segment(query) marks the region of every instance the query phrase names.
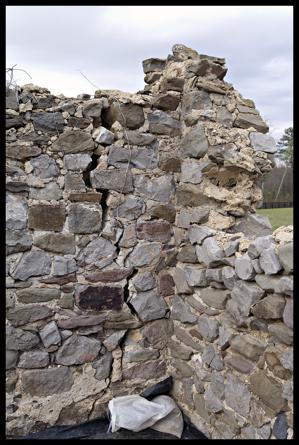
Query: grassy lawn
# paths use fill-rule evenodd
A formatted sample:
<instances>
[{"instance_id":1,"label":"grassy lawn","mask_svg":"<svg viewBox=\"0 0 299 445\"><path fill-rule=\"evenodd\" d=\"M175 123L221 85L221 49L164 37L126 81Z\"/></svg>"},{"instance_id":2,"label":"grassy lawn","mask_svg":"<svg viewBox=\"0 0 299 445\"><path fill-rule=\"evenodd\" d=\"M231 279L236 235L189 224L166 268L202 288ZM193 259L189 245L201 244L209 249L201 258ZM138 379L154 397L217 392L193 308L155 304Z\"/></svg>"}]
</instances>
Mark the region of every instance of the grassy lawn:
<instances>
[{"instance_id":1,"label":"grassy lawn","mask_svg":"<svg viewBox=\"0 0 299 445\"><path fill-rule=\"evenodd\" d=\"M273 231L277 229L279 227L285 225L292 225L293 223L293 208L279 208L275 209L261 209L257 210L257 213L264 216L268 216L273 228Z\"/></svg>"}]
</instances>

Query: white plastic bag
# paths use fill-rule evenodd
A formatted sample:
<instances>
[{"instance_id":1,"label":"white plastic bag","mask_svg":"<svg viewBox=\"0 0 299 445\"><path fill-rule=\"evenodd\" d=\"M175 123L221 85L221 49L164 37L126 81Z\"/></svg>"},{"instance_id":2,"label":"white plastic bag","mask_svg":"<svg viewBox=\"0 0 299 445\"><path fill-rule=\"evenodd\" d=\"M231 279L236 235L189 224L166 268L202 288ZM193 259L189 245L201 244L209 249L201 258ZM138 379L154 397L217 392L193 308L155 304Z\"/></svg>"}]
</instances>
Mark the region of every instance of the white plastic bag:
<instances>
[{"instance_id":1,"label":"white plastic bag","mask_svg":"<svg viewBox=\"0 0 299 445\"><path fill-rule=\"evenodd\" d=\"M152 401L162 406L171 408L170 413L165 417L158 421L150 427L153 429L165 433L171 434L179 438L181 438L184 426L183 416L179 408L172 398L163 394L152 399Z\"/></svg>"},{"instance_id":2,"label":"white plastic bag","mask_svg":"<svg viewBox=\"0 0 299 445\"><path fill-rule=\"evenodd\" d=\"M138 395L132 395L128 396L123 396L114 398L109 402L108 406L111 416L109 428L113 432L118 431L121 427L132 431L137 432L152 426L159 420L167 416L173 409L173 405L159 402L158 404L153 401L150 401Z\"/></svg>"}]
</instances>

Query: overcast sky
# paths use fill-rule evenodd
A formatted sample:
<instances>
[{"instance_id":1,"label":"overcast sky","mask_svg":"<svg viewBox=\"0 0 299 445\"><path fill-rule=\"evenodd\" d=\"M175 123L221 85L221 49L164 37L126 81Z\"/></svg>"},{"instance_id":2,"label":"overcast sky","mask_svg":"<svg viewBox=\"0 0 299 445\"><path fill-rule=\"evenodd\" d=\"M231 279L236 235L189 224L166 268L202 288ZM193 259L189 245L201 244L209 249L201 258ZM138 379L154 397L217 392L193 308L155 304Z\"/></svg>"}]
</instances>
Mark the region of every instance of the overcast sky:
<instances>
[{"instance_id":1,"label":"overcast sky","mask_svg":"<svg viewBox=\"0 0 299 445\"><path fill-rule=\"evenodd\" d=\"M130 92L136 92L144 87L142 60L152 57L166 58L174 44L182 43L204 54L226 58L228 73L225 80L232 83L243 96L254 100L257 108L270 126L270 132L277 140L285 128L292 126L293 90L293 8L289 6L6 6L6 66L24 69L31 75L32 81L24 73L16 72L16 78L20 85L31 82L46 87L53 93L73 97L83 92L93 94L95 89L78 71L82 72L100 89L118 89Z\"/></svg>"}]
</instances>

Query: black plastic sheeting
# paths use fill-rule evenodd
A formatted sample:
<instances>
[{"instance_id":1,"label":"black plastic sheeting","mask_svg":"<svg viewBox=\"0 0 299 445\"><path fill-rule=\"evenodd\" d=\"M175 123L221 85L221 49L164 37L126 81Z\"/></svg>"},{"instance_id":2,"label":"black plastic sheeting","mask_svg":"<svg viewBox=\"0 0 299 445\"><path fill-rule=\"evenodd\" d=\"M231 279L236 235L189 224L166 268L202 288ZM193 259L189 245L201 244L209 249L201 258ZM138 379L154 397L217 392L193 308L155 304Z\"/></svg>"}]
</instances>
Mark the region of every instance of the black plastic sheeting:
<instances>
[{"instance_id":1,"label":"black plastic sheeting","mask_svg":"<svg viewBox=\"0 0 299 445\"><path fill-rule=\"evenodd\" d=\"M39 439L99 439L103 440L128 439L132 440L142 439L140 440L148 439L152 440L165 439L177 439L175 436L159 432L152 429L148 428L138 433L123 429L113 433L107 432L109 424L109 420L104 418L98 418L78 425L68 426L57 426L49 428L40 432L35 433L19 438L24 440ZM185 422L183 433L181 439L208 439L201 432L191 425Z\"/></svg>"},{"instance_id":2,"label":"black plastic sheeting","mask_svg":"<svg viewBox=\"0 0 299 445\"><path fill-rule=\"evenodd\" d=\"M127 439L148 439L152 440L165 439L177 439L175 436L153 430L149 428L139 432L133 432L125 429L121 429L115 433L108 432L109 422L109 418L99 418L79 424L68 426L56 426L48 428L42 431L37 432L17 439L27 440L30 439L100 439L104 440ZM172 387L172 375L145 390L141 395L149 400L158 395L164 395L168 394ZM181 439L207 439L207 437L193 426L187 417L183 415L184 421L184 428Z\"/></svg>"}]
</instances>

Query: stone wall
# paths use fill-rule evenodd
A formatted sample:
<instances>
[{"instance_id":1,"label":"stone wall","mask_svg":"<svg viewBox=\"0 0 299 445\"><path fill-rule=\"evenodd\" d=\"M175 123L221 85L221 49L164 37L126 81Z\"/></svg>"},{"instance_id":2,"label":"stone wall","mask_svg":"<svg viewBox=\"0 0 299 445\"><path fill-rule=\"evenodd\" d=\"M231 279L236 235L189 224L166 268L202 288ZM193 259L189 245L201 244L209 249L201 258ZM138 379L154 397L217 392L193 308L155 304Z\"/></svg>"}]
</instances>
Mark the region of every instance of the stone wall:
<instances>
[{"instance_id":1,"label":"stone wall","mask_svg":"<svg viewBox=\"0 0 299 445\"><path fill-rule=\"evenodd\" d=\"M192 422L210 438L247 438L292 437L292 311L293 305L292 226L280 228L273 233L268 220L254 214L262 199L261 185L263 174L274 167L275 140L267 135L268 128L251 100L243 98L224 78L227 71L224 59L202 55L182 45L175 45L166 60L148 59L143 62L146 86L135 95L113 90L97 90L93 98L83 94L74 99L54 96L46 89L31 84L23 86L17 95L7 90L7 168L7 298L7 364L7 437L16 437L57 424L72 424L104 415L111 397L136 393L169 375L174 375L173 396Z\"/></svg>"}]
</instances>

